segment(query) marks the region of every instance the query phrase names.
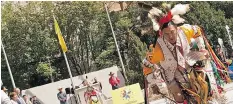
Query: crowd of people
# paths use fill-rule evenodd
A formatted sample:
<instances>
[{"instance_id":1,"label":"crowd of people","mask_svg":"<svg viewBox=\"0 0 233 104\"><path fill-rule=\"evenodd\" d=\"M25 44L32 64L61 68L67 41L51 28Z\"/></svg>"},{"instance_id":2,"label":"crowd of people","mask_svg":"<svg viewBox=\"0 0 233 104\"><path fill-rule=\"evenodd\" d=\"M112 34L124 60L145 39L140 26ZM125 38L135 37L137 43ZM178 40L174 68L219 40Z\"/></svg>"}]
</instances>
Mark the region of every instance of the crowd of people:
<instances>
[{"instance_id":1,"label":"crowd of people","mask_svg":"<svg viewBox=\"0 0 233 104\"><path fill-rule=\"evenodd\" d=\"M22 95L21 90L18 88L14 88L13 92L8 93L8 89L4 86L1 86L1 104L41 104L39 100L38 101L36 96L34 96L30 97L30 100L28 95ZM62 87L59 87L58 89L59 91L57 95L57 97L60 102L60 104L67 104L67 94L69 94L74 93L73 88L71 88L71 92L67 93L68 92L63 92ZM101 89L102 91L102 86L101 82L97 81L97 78L92 79L94 80L92 84L93 84L99 83L100 87L100 89L99 90L95 89L91 91L97 91L102 92ZM82 87L89 87L91 84L91 83L87 81L87 76L86 78L82 83ZM77 88L81 88L78 86L74 87ZM89 94L85 93L85 96Z\"/></svg>"},{"instance_id":2,"label":"crowd of people","mask_svg":"<svg viewBox=\"0 0 233 104\"><path fill-rule=\"evenodd\" d=\"M60 102L60 104L67 104L67 98L68 100L67 94L74 94L74 89L72 87L73 85L71 84L71 88L66 88L65 91L67 92L63 92L63 88L61 87L58 88L58 90L59 92L58 91L57 97ZM99 83L99 87L100 89L95 89L91 91L98 92L96 91L101 92L103 92L100 90L102 90L102 86L101 82L98 81L97 78L94 78L92 83L88 81L88 77L86 75L86 79L83 80L81 84L82 85L76 86L75 85L75 89L77 89L83 87L91 87L92 84L95 84ZM86 92L84 96L85 96L86 100L87 100L90 98L86 95L88 95L88 92Z\"/></svg>"},{"instance_id":3,"label":"crowd of people","mask_svg":"<svg viewBox=\"0 0 233 104\"><path fill-rule=\"evenodd\" d=\"M28 95L23 95L21 94L21 90L18 88L14 88L14 90L12 92L8 93L8 89L4 86L1 86L1 94L2 98L1 96L2 99L1 104L41 104L40 101L37 100L36 96L33 96L29 99Z\"/></svg>"},{"instance_id":4,"label":"crowd of people","mask_svg":"<svg viewBox=\"0 0 233 104\"><path fill-rule=\"evenodd\" d=\"M103 87L101 82L97 80L97 78L92 79L92 81L91 83L88 79L88 76L86 76L86 78L82 81L81 85L77 86L75 86L75 90L76 89L84 87L87 87L87 89L84 94L84 97L86 101L87 102L91 101L91 97L95 96L97 99L97 94L102 95L103 95L102 93L102 89ZM60 92L57 93L57 97L60 102L60 104L67 104L67 94L71 94L70 93L74 94L74 91L72 87L74 85L71 85L71 88L66 88L65 91L67 92L63 92L63 88L62 87L58 87L58 91ZM110 72L109 75L110 76L109 79L109 84L111 85L112 89L113 90L118 89L120 84L120 79L116 76L115 75L113 72ZM99 84L99 88L95 88L91 86L95 84Z\"/></svg>"},{"instance_id":5,"label":"crowd of people","mask_svg":"<svg viewBox=\"0 0 233 104\"><path fill-rule=\"evenodd\" d=\"M14 90L12 92L8 93L8 89L4 86L1 86L1 90L2 100L1 104L41 104L39 100L38 100L36 96L29 97L28 95L22 95L21 90L18 88L14 88ZM83 80L81 84L82 85L76 86L75 85L75 89L77 89L81 87L87 87L87 90L84 95L86 101L87 101L92 97L90 96L94 96L98 94L102 95L102 89L103 87L101 82L97 80L96 76L91 82L88 81L88 77L86 75L86 79ZM71 86L71 90L64 92L62 87L59 87L58 90L57 97L60 102L60 104L67 104L67 94L74 94L74 91L72 87ZM109 84L111 85L112 89L113 90L118 89L120 84L120 79L116 76L115 76L113 72L110 72L109 75ZM95 84L99 84L99 90L91 86Z\"/></svg>"}]
</instances>

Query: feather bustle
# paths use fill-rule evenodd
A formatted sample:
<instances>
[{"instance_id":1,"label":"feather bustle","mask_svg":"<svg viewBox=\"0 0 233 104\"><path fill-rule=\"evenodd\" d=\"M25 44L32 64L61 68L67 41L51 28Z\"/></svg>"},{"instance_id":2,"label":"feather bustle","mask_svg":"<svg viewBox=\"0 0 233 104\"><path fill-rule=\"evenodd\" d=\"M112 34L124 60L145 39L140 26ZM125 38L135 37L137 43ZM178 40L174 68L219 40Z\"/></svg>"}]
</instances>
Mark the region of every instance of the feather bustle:
<instances>
[{"instance_id":1,"label":"feather bustle","mask_svg":"<svg viewBox=\"0 0 233 104\"><path fill-rule=\"evenodd\" d=\"M151 8L154 8L150 10L149 13L156 16L160 16L162 13L162 11L157 8L153 7Z\"/></svg>"},{"instance_id":2,"label":"feather bustle","mask_svg":"<svg viewBox=\"0 0 233 104\"><path fill-rule=\"evenodd\" d=\"M172 20L175 24L179 24L184 22L185 20L178 15L174 15L172 19Z\"/></svg>"},{"instance_id":3,"label":"feather bustle","mask_svg":"<svg viewBox=\"0 0 233 104\"><path fill-rule=\"evenodd\" d=\"M172 15L182 15L186 13L188 10L189 12L189 4L178 4L174 6L175 7L171 9Z\"/></svg>"}]
</instances>

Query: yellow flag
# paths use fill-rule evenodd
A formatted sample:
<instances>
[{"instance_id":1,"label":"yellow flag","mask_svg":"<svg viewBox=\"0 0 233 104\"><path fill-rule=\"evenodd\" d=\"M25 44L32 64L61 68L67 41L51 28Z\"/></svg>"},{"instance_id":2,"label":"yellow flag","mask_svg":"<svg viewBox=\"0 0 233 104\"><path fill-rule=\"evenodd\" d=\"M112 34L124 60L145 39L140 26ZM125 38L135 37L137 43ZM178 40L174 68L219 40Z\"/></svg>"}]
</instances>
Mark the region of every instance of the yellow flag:
<instances>
[{"instance_id":1,"label":"yellow flag","mask_svg":"<svg viewBox=\"0 0 233 104\"><path fill-rule=\"evenodd\" d=\"M63 52L66 52L68 50L66 46L65 42L62 36L58 23L55 18L54 16L54 21L55 31L58 36L59 43L61 46Z\"/></svg>"},{"instance_id":2,"label":"yellow flag","mask_svg":"<svg viewBox=\"0 0 233 104\"><path fill-rule=\"evenodd\" d=\"M111 91L112 98L113 104L143 104L144 102L144 97L141 90L139 83L135 84L127 86L114 90Z\"/></svg>"}]
</instances>

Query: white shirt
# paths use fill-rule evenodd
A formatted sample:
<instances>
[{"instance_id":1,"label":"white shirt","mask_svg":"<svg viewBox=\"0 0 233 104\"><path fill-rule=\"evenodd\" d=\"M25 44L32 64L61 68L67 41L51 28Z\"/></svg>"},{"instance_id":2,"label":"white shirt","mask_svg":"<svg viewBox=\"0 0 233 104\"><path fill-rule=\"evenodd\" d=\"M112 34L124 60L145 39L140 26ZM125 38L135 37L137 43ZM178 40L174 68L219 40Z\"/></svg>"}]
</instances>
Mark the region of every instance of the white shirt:
<instances>
[{"instance_id":1,"label":"white shirt","mask_svg":"<svg viewBox=\"0 0 233 104\"><path fill-rule=\"evenodd\" d=\"M12 100L11 99L11 104L18 104L16 101Z\"/></svg>"},{"instance_id":2,"label":"white shirt","mask_svg":"<svg viewBox=\"0 0 233 104\"><path fill-rule=\"evenodd\" d=\"M10 99L5 92L1 90L1 104L12 104L11 100ZM17 104L17 103L16 102L16 104Z\"/></svg>"}]
</instances>

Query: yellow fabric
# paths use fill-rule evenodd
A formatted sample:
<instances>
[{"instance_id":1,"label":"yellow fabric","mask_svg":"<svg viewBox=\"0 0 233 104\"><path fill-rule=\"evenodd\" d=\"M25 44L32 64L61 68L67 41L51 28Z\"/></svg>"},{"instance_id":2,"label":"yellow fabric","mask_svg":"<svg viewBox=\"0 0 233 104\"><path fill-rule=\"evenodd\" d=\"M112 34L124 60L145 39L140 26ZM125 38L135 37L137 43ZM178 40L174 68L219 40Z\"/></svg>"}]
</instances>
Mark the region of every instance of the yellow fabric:
<instances>
[{"instance_id":1,"label":"yellow fabric","mask_svg":"<svg viewBox=\"0 0 233 104\"><path fill-rule=\"evenodd\" d=\"M232 60L228 59L226 61L228 65L232 64Z\"/></svg>"},{"instance_id":2,"label":"yellow fabric","mask_svg":"<svg viewBox=\"0 0 233 104\"><path fill-rule=\"evenodd\" d=\"M203 88L199 81L201 80L199 79L198 79L194 73L196 72L192 71L189 73L188 72L188 77L191 83L190 84L191 89L190 90L192 91L188 91L189 93L195 95L194 98L196 99L197 103L198 104L202 103L201 102L201 96L200 96L203 91L203 89L201 88ZM188 89L190 88L186 88L184 89Z\"/></svg>"},{"instance_id":3,"label":"yellow fabric","mask_svg":"<svg viewBox=\"0 0 233 104\"><path fill-rule=\"evenodd\" d=\"M201 28L199 27L197 27L198 29L197 33L194 35L194 38L196 38L202 35Z\"/></svg>"},{"instance_id":4,"label":"yellow fabric","mask_svg":"<svg viewBox=\"0 0 233 104\"><path fill-rule=\"evenodd\" d=\"M198 29L197 28L197 33L195 34L193 29L192 28L188 28L184 26L179 27L182 29L186 36L189 43L190 45L191 41L192 38L196 38L200 36L201 36L201 32L199 27L197 27Z\"/></svg>"},{"instance_id":5,"label":"yellow fabric","mask_svg":"<svg viewBox=\"0 0 233 104\"><path fill-rule=\"evenodd\" d=\"M180 28L182 29L186 36L189 43L190 45L191 41L191 37L192 39L194 35L194 33L193 29L189 29L182 26Z\"/></svg>"},{"instance_id":6,"label":"yellow fabric","mask_svg":"<svg viewBox=\"0 0 233 104\"><path fill-rule=\"evenodd\" d=\"M111 91L112 99L113 104L137 104L144 103L144 99L139 83L138 83L131 85L127 86L114 90ZM129 95L128 96L127 100L126 97L123 96L125 95ZM123 92L127 91L126 92L126 93Z\"/></svg>"},{"instance_id":7,"label":"yellow fabric","mask_svg":"<svg viewBox=\"0 0 233 104\"><path fill-rule=\"evenodd\" d=\"M58 36L59 43L61 46L63 52L66 52L68 50L66 46L65 42L62 36L58 23L55 18L54 16L54 21L55 31Z\"/></svg>"},{"instance_id":8,"label":"yellow fabric","mask_svg":"<svg viewBox=\"0 0 233 104\"><path fill-rule=\"evenodd\" d=\"M198 75L197 78L198 83L201 85L202 88L201 91L202 89L201 93L201 97L203 101L201 101L205 104L207 103L208 92L209 88L208 90L208 83L200 76L202 75Z\"/></svg>"}]
</instances>

